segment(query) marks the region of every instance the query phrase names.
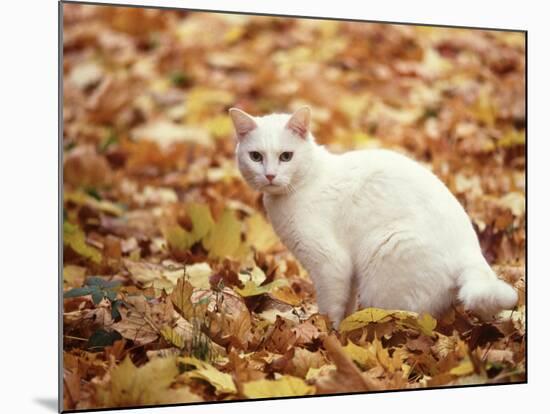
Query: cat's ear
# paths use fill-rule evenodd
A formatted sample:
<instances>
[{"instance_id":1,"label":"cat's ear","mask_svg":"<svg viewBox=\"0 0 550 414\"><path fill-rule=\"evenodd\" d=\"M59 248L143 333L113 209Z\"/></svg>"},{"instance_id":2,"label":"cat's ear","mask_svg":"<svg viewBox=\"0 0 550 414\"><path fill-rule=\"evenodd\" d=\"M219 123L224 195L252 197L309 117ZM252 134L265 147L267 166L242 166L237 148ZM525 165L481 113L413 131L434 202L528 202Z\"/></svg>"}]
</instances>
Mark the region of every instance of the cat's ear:
<instances>
[{"instance_id":1,"label":"cat's ear","mask_svg":"<svg viewBox=\"0 0 550 414\"><path fill-rule=\"evenodd\" d=\"M288 122L286 126L288 128L297 135L305 139L308 133L310 124L311 112L310 108L307 106L303 106L294 112Z\"/></svg>"},{"instance_id":2,"label":"cat's ear","mask_svg":"<svg viewBox=\"0 0 550 414\"><path fill-rule=\"evenodd\" d=\"M235 130L239 139L241 139L254 129L258 127L252 116L237 108L232 108L228 110L233 122Z\"/></svg>"}]
</instances>

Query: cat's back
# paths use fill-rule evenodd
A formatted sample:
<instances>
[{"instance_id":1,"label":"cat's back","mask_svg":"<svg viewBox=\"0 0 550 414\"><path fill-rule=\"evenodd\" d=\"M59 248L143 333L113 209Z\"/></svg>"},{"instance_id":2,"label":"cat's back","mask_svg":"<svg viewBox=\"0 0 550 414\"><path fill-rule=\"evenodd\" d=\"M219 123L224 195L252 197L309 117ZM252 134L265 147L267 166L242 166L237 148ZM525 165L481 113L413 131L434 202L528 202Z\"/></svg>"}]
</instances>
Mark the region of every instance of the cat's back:
<instances>
[{"instance_id":1,"label":"cat's back","mask_svg":"<svg viewBox=\"0 0 550 414\"><path fill-rule=\"evenodd\" d=\"M473 230L465 210L446 186L435 174L418 162L404 155L390 150L380 149L347 152L337 156L338 160L334 170L339 171L335 176L339 175L338 182L345 183L345 194L341 194L342 205L346 206L345 211L345 220L353 224L362 223L370 229L377 227L392 228L397 225L415 229L422 229L422 234L431 237L437 234L437 238L441 237L441 233L459 235L473 240Z\"/></svg>"},{"instance_id":2,"label":"cat's back","mask_svg":"<svg viewBox=\"0 0 550 414\"><path fill-rule=\"evenodd\" d=\"M457 201L440 179L426 167L412 159L395 151L383 149L370 149L347 152L338 156L338 170L345 172L349 180L354 183L356 191L367 190L386 189L388 195L411 197L418 201L422 201L425 197L429 196L432 202L449 202L454 205Z\"/></svg>"}]
</instances>

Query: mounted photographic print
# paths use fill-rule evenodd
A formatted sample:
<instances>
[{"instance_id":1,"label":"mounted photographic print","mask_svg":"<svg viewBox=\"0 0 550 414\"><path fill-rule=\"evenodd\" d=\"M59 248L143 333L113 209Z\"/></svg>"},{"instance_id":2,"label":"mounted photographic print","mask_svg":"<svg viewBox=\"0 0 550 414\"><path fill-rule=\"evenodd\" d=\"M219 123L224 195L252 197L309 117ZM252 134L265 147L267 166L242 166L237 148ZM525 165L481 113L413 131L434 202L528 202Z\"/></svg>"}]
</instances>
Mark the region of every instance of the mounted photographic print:
<instances>
[{"instance_id":1,"label":"mounted photographic print","mask_svg":"<svg viewBox=\"0 0 550 414\"><path fill-rule=\"evenodd\" d=\"M178 9L61 2L60 7L60 107L62 268L60 272L61 403L63 411L72 411L320 396L526 382L526 31L377 22Z\"/></svg>"}]
</instances>

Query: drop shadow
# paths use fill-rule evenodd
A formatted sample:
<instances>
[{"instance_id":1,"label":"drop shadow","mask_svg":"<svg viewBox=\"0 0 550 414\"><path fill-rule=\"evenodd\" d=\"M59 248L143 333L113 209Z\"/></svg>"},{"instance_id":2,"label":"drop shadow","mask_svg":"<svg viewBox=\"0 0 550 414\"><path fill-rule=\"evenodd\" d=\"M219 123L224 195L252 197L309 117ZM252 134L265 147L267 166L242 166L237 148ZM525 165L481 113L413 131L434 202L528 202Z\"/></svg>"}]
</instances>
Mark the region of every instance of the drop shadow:
<instances>
[{"instance_id":1,"label":"drop shadow","mask_svg":"<svg viewBox=\"0 0 550 414\"><path fill-rule=\"evenodd\" d=\"M57 398L44 398L40 397L38 398L34 398L34 402L46 408L51 411L56 412L58 412L58 402Z\"/></svg>"}]
</instances>

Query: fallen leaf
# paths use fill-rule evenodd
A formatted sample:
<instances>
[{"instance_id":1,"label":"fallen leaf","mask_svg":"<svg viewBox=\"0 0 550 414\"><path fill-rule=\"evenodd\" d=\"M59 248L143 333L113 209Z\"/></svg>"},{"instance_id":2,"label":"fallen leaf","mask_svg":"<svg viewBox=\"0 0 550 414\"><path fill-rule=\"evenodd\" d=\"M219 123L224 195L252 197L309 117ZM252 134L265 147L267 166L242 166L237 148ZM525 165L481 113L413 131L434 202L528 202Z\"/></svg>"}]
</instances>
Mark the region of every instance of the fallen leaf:
<instances>
[{"instance_id":1,"label":"fallen leaf","mask_svg":"<svg viewBox=\"0 0 550 414\"><path fill-rule=\"evenodd\" d=\"M234 288L240 295L244 297L255 296L268 293L280 287L289 285L286 279L277 279L272 282L264 285L258 286L251 280L245 283L244 289Z\"/></svg>"},{"instance_id":2,"label":"fallen leaf","mask_svg":"<svg viewBox=\"0 0 550 414\"><path fill-rule=\"evenodd\" d=\"M267 379L253 381L243 384L243 395L248 398L273 398L293 396L301 396L315 393L315 387L307 384L300 378L287 375L283 375L279 379L273 380L265 380Z\"/></svg>"},{"instance_id":3,"label":"fallen leaf","mask_svg":"<svg viewBox=\"0 0 550 414\"><path fill-rule=\"evenodd\" d=\"M469 360L464 360L457 366L453 368L449 371L451 375L460 376L465 376L470 374L474 372L474 368L472 362Z\"/></svg>"},{"instance_id":4,"label":"fallen leaf","mask_svg":"<svg viewBox=\"0 0 550 414\"><path fill-rule=\"evenodd\" d=\"M99 407L123 407L194 402L202 401L201 397L191 392L187 387L175 389L169 388L179 372L176 363L176 357L162 358L156 358L141 367L136 367L128 356L110 372L110 380L103 384L96 386L98 403Z\"/></svg>"},{"instance_id":5,"label":"fallen leaf","mask_svg":"<svg viewBox=\"0 0 550 414\"><path fill-rule=\"evenodd\" d=\"M208 146L212 145L208 132L201 128L181 125L168 120L156 120L151 122L133 130L132 138L136 140L150 140L156 142L160 147L165 149L174 143L185 142L194 142L203 145Z\"/></svg>"},{"instance_id":6,"label":"fallen leaf","mask_svg":"<svg viewBox=\"0 0 550 414\"><path fill-rule=\"evenodd\" d=\"M278 238L275 234L271 225L265 220L261 214L255 213L245 221L247 228L247 240L249 244L259 251L266 251L279 242Z\"/></svg>"},{"instance_id":7,"label":"fallen leaf","mask_svg":"<svg viewBox=\"0 0 550 414\"><path fill-rule=\"evenodd\" d=\"M203 240L203 245L209 252L209 256L212 257L222 258L239 256L242 251L241 235L241 224L236 218L233 210L225 209L220 219L212 228Z\"/></svg>"},{"instance_id":8,"label":"fallen leaf","mask_svg":"<svg viewBox=\"0 0 550 414\"><path fill-rule=\"evenodd\" d=\"M336 367L336 371L331 371L329 375L316 378L315 384L319 393L335 393L356 392L367 391L373 388L368 378L362 376L360 371L343 349L336 336L327 336L323 342L324 346L328 353L330 359Z\"/></svg>"},{"instance_id":9,"label":"fallen leaf","mask_svg":"<svg viewBox=\"0 0 550 414\"><path fill-rule=\"evenodd\" d=\"M307 349L296 347L294 353L292 360L292 365L294 366L294 370L293 375L303 378L305 378L310 369L315 368L319 368L323 366L327 363L326 359L323 357L319 351L315 352L308 351Z\"/></svg>"},{"instance_id":10,"label":"fallen leaf","mask_svg":"<svg viewBox=\"0 0 550 414\"><path fill-rule=\"evenodd\" d=\"M378 361L376 358L376 354L373 355L373 353L362 347L357 345L350 340L344 348L343 346L343 351L355 362L364 369L371 368L378 365Z\"/></svg>"},{"instance_id":11,"label":"fallen leaf","mask_svg":"<svg viewBox=\"0 0 550 414\"><path fill-rule=\"evenodd\" d=\"M392 320L401 326L416 329L424 334L429 336L433 335L433 330L436 326L437 322L434 318L427 314L419 315L415 312L395 310L388 310L376 308L365 308L354 313L345 318L341 323L338 330L343 333L352 331L364 327L371 323L384 323Z\"/></svg>"},{"instance_id":12,"label":"fallen leaf","mask_svg":"<svg viewBox=\"0 0 550 414\"><path fill-rule=\"evenodd\" d=\"M75 225L65 221L63 224L63 243L80 255L91 260L96 263L100 263L102 259L101 252L97 249L86 243L86 237L83 231Z\"/></svg>"},{"instance_id":13,"label":"fallen leaf","mask_svg":"<svg viewBox=\"0 0 550 414\"><path fill-rule=\"evenodd\" d=\"M217 393L233 394L237 392L236 388L231 375L224 373L220 371L210 364L192 357L182 357L177 359L179 363L193 366L195 368L190 371L185 372L183 375L188 378L199 379L206 381L215 387Z\"/></svg>"},{"instance_id":14,"label":"fallen leaf","mask_svg":"<svg viewBox=\"0 0 550 414\"><path fill-rule=\"evenodd\" d=\"M73 265L67 265L63 267L63 276L64 284L68 287L79 287L83 285L85 278L86 272L86 268L84 267Z\"/></svg>"}]
</instances>

